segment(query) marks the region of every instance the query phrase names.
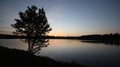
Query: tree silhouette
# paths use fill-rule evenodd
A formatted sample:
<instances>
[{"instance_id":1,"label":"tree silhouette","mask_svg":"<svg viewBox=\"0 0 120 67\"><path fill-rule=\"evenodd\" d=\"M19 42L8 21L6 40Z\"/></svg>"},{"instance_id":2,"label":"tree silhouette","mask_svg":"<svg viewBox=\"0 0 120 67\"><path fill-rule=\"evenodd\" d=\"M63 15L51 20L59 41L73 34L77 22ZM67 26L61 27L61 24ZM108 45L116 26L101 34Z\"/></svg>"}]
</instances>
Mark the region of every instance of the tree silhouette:
<instances>
[{"instance_id":1,"label":"tree silhouette","mask_svg":"<svg viewBox=\"0 0 120 67\"><path fill-rule=\"evenodd\" d=\"M25 9L25 12L19 12L19 17L20 17L19 19L15 19L16 23L15 24L11 24L11 26L15 28L15 31L12 33L19 35L26 35L28 38L23 41L28 42L28 51L31 53L33 53L37 51L33 51L34 45L35 47L38 46L39 48L46 45L42 43L47 43L48 41L48 40L40 38L37 37L47 36L47 32L48 34L50 30L51 31L50 25L49 24L47 20L47 18L45 12L43 8L41 10L39 7L39 9L34 5L33 4L30 8L29 5L26 11ZM32 39L31 37L32 35Z\"/></svg>"}]
</instances>

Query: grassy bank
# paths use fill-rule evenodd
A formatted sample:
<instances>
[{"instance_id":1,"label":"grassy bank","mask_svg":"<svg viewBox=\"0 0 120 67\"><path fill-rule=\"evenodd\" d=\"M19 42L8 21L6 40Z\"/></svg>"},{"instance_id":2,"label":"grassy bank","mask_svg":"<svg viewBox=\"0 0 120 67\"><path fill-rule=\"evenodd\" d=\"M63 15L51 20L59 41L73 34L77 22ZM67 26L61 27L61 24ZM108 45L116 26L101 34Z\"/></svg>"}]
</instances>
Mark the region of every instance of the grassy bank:
<instances>
[{"instance_id":1,"label":"grassy bank","mask_svg":"<svg viewBox=\"0 0 120 67\"><path fill-rule=\"evenodd\" d=\"M59 62L54 60L47 57L40 56L36 56L28 53L28 52L20 50L12 49L7 48L3 47L0 46L0 65L3 66L1 65L5 66L9 65L7 66L17 66L15 67L19 66L23 66L21 67L26 66L33 66L36 67L34 66L41 67L83 67L85 66L75 63L69 63Z\"/></svg>"}]
</instances>

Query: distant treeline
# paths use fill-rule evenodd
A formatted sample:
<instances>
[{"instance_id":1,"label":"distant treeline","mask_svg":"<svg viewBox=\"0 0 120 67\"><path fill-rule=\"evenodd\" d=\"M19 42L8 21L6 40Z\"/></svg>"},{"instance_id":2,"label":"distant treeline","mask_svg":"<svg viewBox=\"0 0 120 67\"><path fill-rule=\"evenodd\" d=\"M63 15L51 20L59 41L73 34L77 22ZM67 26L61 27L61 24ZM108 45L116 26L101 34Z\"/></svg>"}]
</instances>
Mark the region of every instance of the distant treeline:
<instances>
[{"instance_id":1,"label":"distant treeline","mask_svg":"<svg viewBox=\"0 0 120 67\"><path fill-rule=\"evenodd\" d=\"M0 34L0 39L25 39L32 38L30 39L35 38L47 38L52 36L40 36L36 37L32 36L28 36L18 35L20 36L16 35L12 35L4 34Z\"/></svg>"},{"instance_id":2,"label":"distant treeline","mask_svg":"<svg viewBox=\"0 0 120 67\"><path fill-rule=\"evenodd\" d=\"M24 38L22 39L29 38L35 38L34 36L28 36L30 37L26 36L22 36L18 35L20 36L16 35L12 35L4 34L0 34L0 39L15 39ZM79 39L79 37L75 37L67 36L37 36L36 38L42 38L53 39Z\"/></svg>"},{"instance_id":3,"label":"distant treeline","mask_svg":"<svg viewBox=\"0 0 120 67\"><path fill-rule=\"evenodd\" d=\"M120 41L120 34L118 33L111 34L113 33L109 34L107 34L101 35L97 34L99 35L89 35L81 36L80 39L85 40L92 40L105 41Z\"/></svg>"},{"instance_id":4,"label":"distant treeline","mask_svg":"<svg viewBox=\"0 0 120 67\"><path fill-rule=\"evenodd\" d=\"M92 40L105 41L120 41L120 34L118 33L110 33L112 34L107 34L99 35L101 34L90 35L76 36L77 37L71 36L39 36L35 38L41 38L54 39L74 39L87 40ZM0 38L3 39L12 39L25 38L34 38L34 36L28 36L30 37L24 36L10 35L4 34L0 34Z\"/></svg>"}]
</instances>

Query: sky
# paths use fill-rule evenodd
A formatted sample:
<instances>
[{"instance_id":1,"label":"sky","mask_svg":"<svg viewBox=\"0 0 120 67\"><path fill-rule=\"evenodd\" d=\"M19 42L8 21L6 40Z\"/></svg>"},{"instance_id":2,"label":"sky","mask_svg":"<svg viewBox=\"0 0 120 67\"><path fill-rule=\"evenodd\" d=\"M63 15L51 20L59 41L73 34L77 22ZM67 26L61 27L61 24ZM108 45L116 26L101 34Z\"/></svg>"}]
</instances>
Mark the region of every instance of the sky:
<instances>
[{"instance_id":1,"label":"sky","mask_svg":"<svg viewBox=\"0 0 120 67\"><path fill-rule=\"evenodd\" d=\"M52 29L52 30L49 34L49 35L60 36L78 36L92 34L99 34L116 33L120 33L120 0L0 0L0 33L8 33L10 34L14 29L10 26L15 23L15 18L19 18L19 16L18 14L20 11L23 12L27 9L27 6L35 5L39 8L40 8L44 7L48 21Z\"/></svg>"}]
</instances>

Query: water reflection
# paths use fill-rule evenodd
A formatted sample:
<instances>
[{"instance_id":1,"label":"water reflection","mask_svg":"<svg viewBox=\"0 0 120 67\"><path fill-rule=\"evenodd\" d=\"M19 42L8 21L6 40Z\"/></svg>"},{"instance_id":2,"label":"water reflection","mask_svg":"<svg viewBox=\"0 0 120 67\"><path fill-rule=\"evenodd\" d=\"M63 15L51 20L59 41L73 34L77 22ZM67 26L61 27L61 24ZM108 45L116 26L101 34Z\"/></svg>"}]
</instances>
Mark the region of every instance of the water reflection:
<instances>
[{"instance_id":1,"label":"water reflection","mask_svg":"<svg viewBox=\"0 0 120 67\"><path fill-rule=\"evenodd\" d=\"M96 43L82 42L79 40L59 39L52 39L49 41L50 45L46 48L41 50L41 54L39 55L47 56L58 61L69 62L75 61L76 62L86 65L90 67L120 67L120 48L115 46L114 47L103 43Z\"/></svg>"},{"instance_id":2,"label":"water reflection","mask_svg":"<svg viewBox=\"0 0 120 67\"><path fill-rule=\"evenodd\" d=\"M49 57L58 61L66 62L70 62L74 61L78 63L80 63L86 65L90 67L120 67L120 47L116 46L111 46L110 44L98 42L84 42L79 40L75 40L69 39L71 40L63 39L50 39L49 41L50 45L46 44L48 45L43 47L47 47L44 49L42 49L43 46L41 45L37 45L37 42L36 45L41 47L38 48L41 50L37 51L41 53L40 54L36 53L36 55L45 56ZM25 41L25 38L23 41L27 42L25 43L17 39L0 39L0 45L6 47L18 49L21 49L26 50L28 47L28 45L26 45L28 40ZM31 45L34 40L35 39L31 40ZM34 51L35 45L34 48L30 51ZM45 41L44 38L43 41ZM42 44L41 41L40 44ZM46 40L47 42L47 39Z\"/></svg>"},{"instance_id":3,"label":"water reflection","mask_svg":"<svg viewBox=\"0 0 120 67\"><path fill-rule=\"evenodd\" d=\"M102 43L106 45L116 46L120 47L120 41L101 41L89 40L82 40L81 42L94 43Z\"/></svg>"},{"instance_id":4,"label":"water reflection","mask_svg":"<svg viewBox=\"0 0 120 67\"><path fill-rule=\"evenodd\" d=\"M34 54L38 52L39 52L39 49L40 51L42 47L46 47L50 44L48 42L50 41L48 39L40 38L30 38L28 39L19 39L23 42L28 43L28 52Z\"/></svg>"}]
</instances>

